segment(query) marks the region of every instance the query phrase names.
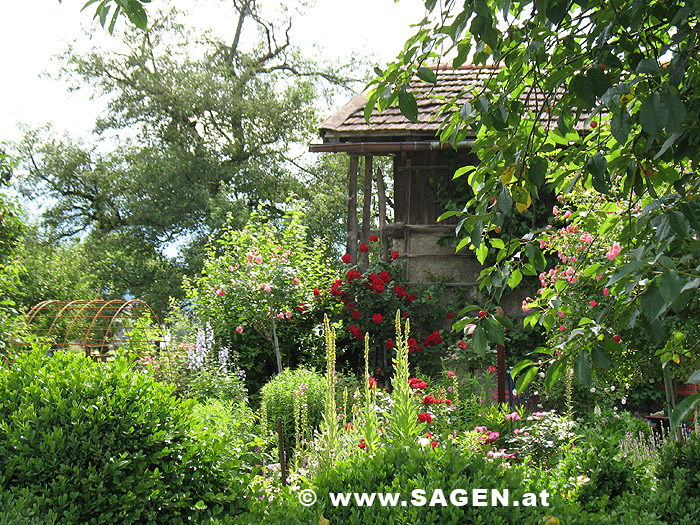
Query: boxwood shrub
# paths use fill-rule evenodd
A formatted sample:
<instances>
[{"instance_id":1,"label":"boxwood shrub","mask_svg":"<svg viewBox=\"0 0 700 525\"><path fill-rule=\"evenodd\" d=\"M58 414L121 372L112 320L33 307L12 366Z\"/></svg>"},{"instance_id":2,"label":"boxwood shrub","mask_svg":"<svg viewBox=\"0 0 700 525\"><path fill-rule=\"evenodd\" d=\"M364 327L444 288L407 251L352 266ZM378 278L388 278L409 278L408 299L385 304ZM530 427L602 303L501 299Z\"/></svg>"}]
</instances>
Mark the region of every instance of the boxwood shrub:
<instances>
[{"instance_id":1,"label":"boxwood shrub","mask_svg":"<svg viewBox=\"0 0 700 525\"><path fill-rule=\"evenodd\" d=\"M95 363L81 356L59 352L51 357L37 351L19 357L11 369L0 367L0 522L73 523L160 523L201 522L218 515L235 515L239 510L239 495L245 480L216 453L216 436L204 430L192 415L193 401L182 402L171 395L173 387L157 382L149 374L134 372L127 362Z\"/></svg>"}]
</instances>

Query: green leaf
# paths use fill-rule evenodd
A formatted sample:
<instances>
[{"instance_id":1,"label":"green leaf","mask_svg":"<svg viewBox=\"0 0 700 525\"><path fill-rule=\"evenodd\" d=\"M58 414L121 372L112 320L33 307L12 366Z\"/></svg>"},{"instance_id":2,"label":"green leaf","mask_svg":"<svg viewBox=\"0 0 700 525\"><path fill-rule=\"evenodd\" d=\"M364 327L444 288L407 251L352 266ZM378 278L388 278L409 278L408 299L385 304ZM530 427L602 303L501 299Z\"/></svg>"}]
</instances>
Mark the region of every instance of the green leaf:
<instances>
[{"instance_id":1,"label":"green leaf","mask_svg":"<svg viewBox=\"0 0 700 525\"><path fill-rule=\"evenodd\" d=\"M477 249L481 246L482 240L483 227L483 223L482 219L477 219L472 228L470 234L470 238L471 242Z\"/></svg>"},{"instance_id":2,"label":"green leaf","mask_svg":"<svg viewBox=\"0 0 700 525\"><path fill-rule=\"evenodd\" d=\"M653 58L643 58L638 64L636 70L637 73L646 73L653 74L659 76L659 69L658 62Z\"/></svg>"},{"instance_id":3,"label":"green leaf","mask_svg":"<svg viewBox=\"0 0 700 525\"><path fill-rule=\"evenodd\" d=\"M488 254L488 248L485 243L480 246L480 247L475 250L475 253L478 261L483 265L485 262L486 258Z\"/></svg>"},{"instance_id":4,"label":"green leaf","mask_svg":"<svg viewBox=\"0 0 700 525\"><path fill-rule=\"evenodd\" d=\"M659 316L663 314L666 309L667 305L662 293L656 280L648 285L646 290L639 298L642 311L647 319L652 322L659 318Z\"/></svg>"},{"instance_id":5,"label":"green leaf","mask_svg":"<svg viewBox=\"0 0 700 525\"><path fill-rule=\"evenodd\" d=\"M570 90L576 97L580 109L586 110L590 109L595 105L596 97L593 85L589 78L582 74L578 74L571 79L570 86Z\"/></svg>"},{"instance_id":6,"label":"green leaf","mask_svg":"<svg viewBox=\"0 0 700 525\"><path fill-rule=\"evenodd\" d=\"M489 240L492 247L498 249L505 249L505 244L503 240L499 238L491 238Z\"/></svg>"},{"instance_id":7,"label":"green leaf","mask_svg":"<svg viewBox=\"0 0 700 525\"><path fill-rule=\"evenodd\" d=\"M146 12L143 7L141 3L137 0L129 0L128 6L125 11L129 19L134 25L140 29L145 30L147 29L148 19Z\"/></svg>"},{"instance_id":8,"label":"green leaf","mask_svg":"<svg viewBox=\"0 0 700 525\"><path fill-rule=\"evenodd\" d=\"M603 369L609 369L611 365L611 361L606 351L600 346L596 344L592 347L591 356L592 360L595 365Z\"/></svg>"},{"instance_id":9,"label":"green leaf","mask_svg":"<svg viewBox=\"0 0 700 525\"><path fill-rule=\"evenodd\" d=\"M529 359L523 359L511 368L511 375L512 377L516 377L519 372L524 369L530 366L535 364L535 362Z\"/></svg>"},{"instance_id":10,"label":"green leaf","mask_svg":"<svg viewBox=\"0 0 700 525\"><path fill-rule=\"evenodd\" d=\"M691 375L686 382L689 383L700 383L700 369L699 369L695 371L691 374Z\"/></svg>"},{"instance_id":11,"label":"green leaf","mask_svg":"<svg viewBox=\"0 0 700 525\"><path fill-rule=\"evenodd\" d=\"M659 93L652 93L644 99L639 110L639 121L644 131L654 138L660 136L667 123L669 115L668 108L662 103Z\"/></svg>"},{"instance_id":12,"label":"green leaf","mask_svg":"<svg viewBox=\"0 0 700 525\"><path fill-rule=\"evenodd\" d=\"M489 341L496 344L505 345L504 334L502 326L496 321L490 318L485 318L485 330Z\"/></svg>"},{"instance_id":13,"label":"green leaf","mask_svg":"<svg viewBox=\"0 0 700 525\"><path fill-rule=\"evenodd\" d=\"M599 68L593 67L587 71L586 76L590 81L593 87L594 94L598 97L602 97L612 85L612 83L606 74Z\"/></svg>"},{"instance_id":14,"label":"green leaf","mask_svg":"<svg viewBox=\"0 0 700 525\"><path fill-rule=\"evenodd\" d=\"M668 110L668 122L666 126L667 131L670 135L681 131L682 124L685 120L687 113L686 107L680 98L675 93L670 93L664 97L664 102Z\"/></svg>"},{"instance_id":15,"label":"green leaf","mask_svg":"<svg viewBox=\"0 0 700 525\"><path fill-rule=\"evenodd\" d=\"M561 376L565 373L567 366L566 360L562 358L557 361L548 367L547 371L545 375L544 385L547 392L551 392L554 385Z\"/></svg>"},{"instance_id":16,"label":"green leaf","mask_svg":"<svg viewBox=\"0 0 700 525\"><path fill-rule=\"evenodd\" d=\"M627 263L620 267L612 274L607 283L608 287L617 282L631 273L635 271L641 267L647 265L647 263L643 261L636 261L634 262Z\"/></svg>"},{"instance_id":17,"label":"green leaf","mask_svg":"<svg viewBox=\"0 0 700 525\"><path fill-rule=\"evenodd\" d=\"M422 81L434 84L436 84L437 80L436 75L434 70L426 67L422 67L417 70L416 74Z\"/></svg>"},{"instance_id":18,"label":"green leaf","mask_svg":"<svg viewBox=\"0 0 700 525\"><path fill-rule=\"evenodd\" d=\"M673 430L680 425L683 420L685 420L696 407L700 406L700 393L695 393L688 396L679 403L675 409L674 409L670 419L670 425Z\"/></svg>"},{"instance_id":19,"label":"green leaf","mask_svg":"<svg viewBox=\"0 0 700 525\"><path fill-rule=\"evenodd\" d=\"M485 357L486 353L487 345L487 338L482 325L478 325L474 331L472 338L472 347L475 352L481 357Z\"/></svg>"},{"instance_id":20,"label":"green leaf","mask_svg":"<svg viewBox=\"0 0 700 525\"><path fill-rule=\"evenodd\" d=\"M528 177L530 182L535 186L540 187L544 184L548 167L548 161L543 158L535 156L535 157L530 158L529 164L529 168Z\"/></svg>"},{"instance_id":21,"label":"green leaf","mask_svg":"<svg viewBox=\"0 0 700 525\"><path fill-rule=\"evenodd\" d=\"M522 273L519 269L515 269L510 275L507 283L510 288L514 289L519 285L522 280Z\"/></svg>"},{"instance_id":22,"label":"green leaf","mask_svg":"<svg viewBox=\"0 0 700 525\"><path fill-rule=\"evenodd\" d=\"M539 370L539 367L532 366L534 367L529 368L526 373L520 376L516 382L515 386L518 393L524 391L534 378Z\"/></svg>"},{"instance_id":23,"label":"green leaf","mask_svg":"<svg viewBox=\"0 0 700 525\"><path fill-rule=\"evenodd\" d=\"M399 107L402 114L409 120L415 123L418 122L418 108L416 100L413 94L408 92L404 89L400 89L398 93Z\"/></svg>"},{"instance_id":24,"label":"green leaf","mask_svg":"<svg viewBox=\"0 0 700 525\"><path fill-rule=\"evenodd\" d=\"M589 386L591 384L592 376L592 368L588 350L582 350L574 361L574 373L579 382L585 386Z\"/></svg>"},{"instance_id":25,"label":"green leaf","mask_svg":"<svg viewBox=\"0 0 700 525\"><path fill-rule=\"evenodd\" d=\"M632 128L632 120L630 115L626 108L621 108L619 112L614 113L611 122L611 132L613 136L618 142L621 145L625 145L627 141Z\"/></svg>"},{"instance_id":26,"label":"green leaf","mask_svg":"<svg viewBox=\"0 0 700 525\"><path fill-rule=\"evenodd\" d=\"M669 304L674 302L680 295L683 284L680 279L678 274L675 269L666 269L660 277L658 278L660 291L663 298Z\"/></svg>"}]
</instances>

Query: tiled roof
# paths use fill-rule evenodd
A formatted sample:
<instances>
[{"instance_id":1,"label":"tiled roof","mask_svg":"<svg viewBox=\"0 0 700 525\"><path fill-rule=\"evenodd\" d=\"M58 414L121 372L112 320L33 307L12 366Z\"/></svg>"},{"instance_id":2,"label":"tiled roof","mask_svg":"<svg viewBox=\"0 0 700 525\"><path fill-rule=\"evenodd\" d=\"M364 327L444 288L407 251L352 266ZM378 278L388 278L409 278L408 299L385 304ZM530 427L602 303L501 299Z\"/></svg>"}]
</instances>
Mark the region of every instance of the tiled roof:
<instances>
[{"instance_id":1,"label":"tiled roof","mask_svg":"<svg viewBox=\"0 0 700 525\"><path fill-rule=\"evenodd\" d=\"M422 137L427 140L434 140L443 121L447 118L446 114L438 114L439 109L447 102L462 94L455 106L456 111L472 97L471 91L482 86L484 81L498 74L500 66L481 66L467 65L456 69L446 66L433 67L437 80L436 85L416 79L411 82L409 89L415 96L418 106L418 123L411 122L402 115L397 105L387 108L380 114L375 106L369 121L365 121L364 110L366 103L366 93L358 94L334 115L318 126L321 135L325 142L334 142L384 140L391 136L394 140L404 137L414 139ZM531 91L528 98L527 93L521 97L529 109L534 109L543 103L545 97L540 93L535 93Z\"/></svg>"}]
</instances>

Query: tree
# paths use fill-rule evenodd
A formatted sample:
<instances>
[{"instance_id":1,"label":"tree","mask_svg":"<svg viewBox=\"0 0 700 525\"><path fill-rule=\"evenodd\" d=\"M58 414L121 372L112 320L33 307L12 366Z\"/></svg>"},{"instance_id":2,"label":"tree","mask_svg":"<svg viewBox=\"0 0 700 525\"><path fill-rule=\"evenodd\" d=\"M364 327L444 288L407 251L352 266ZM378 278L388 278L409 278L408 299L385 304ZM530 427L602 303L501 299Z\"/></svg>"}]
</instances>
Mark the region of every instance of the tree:
<instances>
[{"instance_id":1,"label":"tree","mask_svg":"<svg viewBox=\"0 0 700 525\"><path fill-rule=\"evenodd\" d=\"M248 213L262 203L272 215L281 216L291 194L315 201L320 214L338 216L307 182L314 182L319 170L305 166L292 145L308 142L316 114L317 96L329 86L348 80L337 72L304 59L288 39L290 20L281 25L264 20L257 2L246 0L234 4L238 19L227 42L210 34L197 34L176 22L178 13L159 14L144 31L128 30L123 37L127 53L96 51L81 56L65 53L63 73L109 100L106 114L96 123L96 133L120 145L107 153L104 146L90 145L38 131L29 132L20 146L24 172L19 189L29 198L43 198L46 205L44 217L58 237L92 234L97 238L113 235L120 239L131 239L124 246L150 246L154 260L176 241L188 258L184 265L195 273L201 268L202 248L209 236L221 229L229 213L239 227L246 223Z\"/></svg>"},{"instance_id":2,"label":"tree","mask_svg":"<svg viewBox=\"0 0 700 525\"><path fill-rule=\"evenodd\" d=\"M495 313L504 290L518 286L525 276L536 276L549 268L546 232L537 230L523 237L507 238L499 233L507 222L529 208L545 187L563 196L581 189L594 197L587 207L573 210L570 224L599 238L616 235L610 258L581 257L570 265L577 279L561 280L525 306L533 309L527 322L560 331L561 342L543 365L550 364L545 381L550 388L570 365L584 383L590 380L592 367L609 364L607 344L620 344L618 335L622 329L646 329L659 345L667 338L660 320L667 312L683 310L700 285L700 214L697 169L700 158L700 84L698 4L674 0L593 2L586 0L470 0L465 2L425 0L429 13L416 35L409 40L396 63L389 64L371 84L370 103L382 108L397 102L406 118L415 119L415 97L405 89L414 74L430 84L435 73L424 65L450 55L453 68L468 61L499 64L480 89L448 100L443 110L449 114L440 139L454 144L475 133L474 151L481 161L477 167L459 170L454 176L466 176L476 195L464 209L451 212L461 217L459 230L482 263L492 253L498 263L480 275L481 286L487 295L484 317L473 317L474 305L466 308L455 329L476 322L475 340L499 340L507 320ZM605 288L616 299L575 326L558 326L558 309L573 287L585 284L602 297ZM518 389L539 371L539 361L522 363Z\"/></svg>"}]
</instances>

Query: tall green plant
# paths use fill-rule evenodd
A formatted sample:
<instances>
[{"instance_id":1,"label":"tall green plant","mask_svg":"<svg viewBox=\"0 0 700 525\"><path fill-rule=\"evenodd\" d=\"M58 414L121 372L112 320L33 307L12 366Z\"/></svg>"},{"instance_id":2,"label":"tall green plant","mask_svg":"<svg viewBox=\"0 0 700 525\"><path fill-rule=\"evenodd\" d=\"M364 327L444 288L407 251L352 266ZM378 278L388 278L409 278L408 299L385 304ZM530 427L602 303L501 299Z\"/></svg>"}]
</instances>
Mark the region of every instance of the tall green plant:
<instances>
[{"instance_id":1,"label":"tall green plant","mask_svg":"<svg viewBox=\"0 0 700 525\"><path fill-rule=\"evenodd\" d=\"M414 445L419 434L418 417L418 409L415 398L411 393L409 382L409 346L408 341L410 330L410 319L406 320L405 326L402 331L400 311L398 309L395 317L396 339L396 354L393 360L392 396L393 402L389 420L388 431L389 439L394 445L405 446Z\"/></svg>"}]
</instances>

